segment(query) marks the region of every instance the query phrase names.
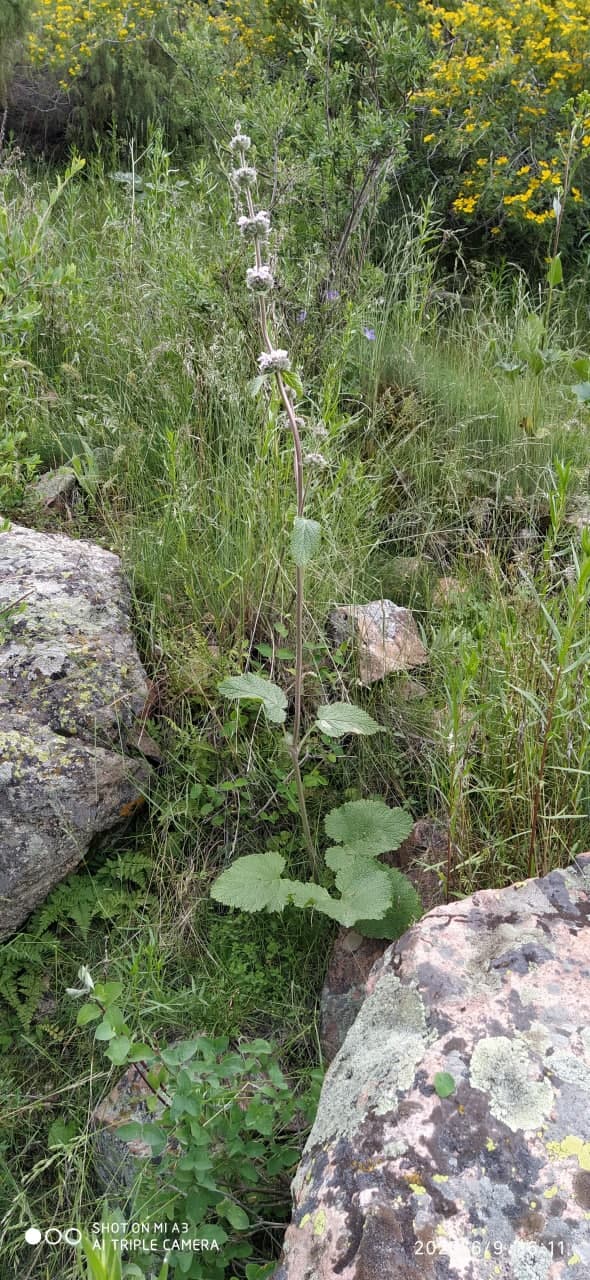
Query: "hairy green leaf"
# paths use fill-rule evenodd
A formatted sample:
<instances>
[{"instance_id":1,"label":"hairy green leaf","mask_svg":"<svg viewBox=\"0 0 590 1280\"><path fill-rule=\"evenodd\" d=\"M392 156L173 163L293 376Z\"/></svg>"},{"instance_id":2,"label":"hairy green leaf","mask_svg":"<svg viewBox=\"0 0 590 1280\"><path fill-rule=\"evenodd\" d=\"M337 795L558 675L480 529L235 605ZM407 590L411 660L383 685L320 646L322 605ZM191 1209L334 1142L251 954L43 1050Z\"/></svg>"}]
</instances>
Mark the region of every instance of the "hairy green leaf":
<instances>
[{"instance_id":1,"label":"hairy green leaf","mask_svg":"<svg viewBox=\"0 0 590 1280\"><path fill-rule=\"evenodd\" d=\"M285 881L289 886L289 902L300 908L316 909L331 916L334 900L326 889L312 882L305 883L298 881Z\"/></svg>"},{"instance_id":2,"label":"hairy green leaf","mask_svg":"<svg viewBox=\"0 0 590 1280\"><path fill-rule=\"evenodd\" d=\"M217 878L211 890L211 897L227 906L239 908L247 912L262 910L281 912L287 904L291 882L281 879L285 863L284 857L276 852L250 855L239 858Z\"/></svg>"},{"instance_id":3,"label":"hairy green leaf","mask_svg":"<svg viewBox=\"0 0 590 1280\"><path fill-rule=\"evenodd\" d=\"M77 1025L81 1027L89 1023L102 1017L102 1010L97 1004L87 1003L82 1006L78 1011L77 1018Z\"/></svg>"},{"instance_id":4,"label":"hairy green leaf","mask_svg":"<svg viewBox=\"0 0 590 1280\"><path fill-rule=\"evenodd\" d=\"M129 1037L125 1035L116 1036L111 1041L106 1051L106 1056L116 1065L120 1065L126 1060L127 1054L131 1044Z\"/></svg>"},{"instance_id":5,"label":"hairy green leaf","mask_svg":"<svg viewBox=\"0 0 590 1280\"><path fill-rule=\"evenodd\" d=\"M218 687L220 693L230 699L248 699L262 702L267 719L273 723L282 724L286 719L287 700L286 695L280 687L269 681L253 673L246 673L239 676L225 678Z\"/></svg>"},{"instance_id":6,"label":"hairy green leaf","mask_svg":"<svg viewBox=\"0 0 590 1280\"><path fill-rule=\"evenodd\" d=\"M384 914L378 917L369 913L366 918L360 919L354 924L357 931L367 937L381 938L392 941L400 937L422 914L422 904L419 895L407 877L396 868L385 868L389 879L389 904Z\"/></svg>"},{"instance_id":7,"label":"hairy green leaf","mask_svg":"<svg viewBox=\"0 0 590 1280\"><path fill-rule=\"evenodd\" d=\"M343 925L348 927L353 925L360 919L368 915L376 919L386 911L389 897L388 869L376 863L370 858L355 857L346 849L333 848L329 851L331 856L330 866L336 871L335 881L337 888L341 895L339 902L334 902L334 909L329 913Z\"/></svg>"},{"instance_id":8,"label":"hairy green leaf","mask_svg":"<svg viewBox=\"0 0 590 1280\"><path fill-rule=\"evenodd\" d=\"M339 737L351 734L366 736L385 731L369 714L362 709L351 704L342 702L335 702L331 704L319 706L315 724L319 731L331 737Z\"/></svg>"},{"instance_id":9,"label":"hairy green leaf","mask_svg":"<svg viewBox=\"0 0 590 1280\"><path fill-rule=\"evenodd\" d=\"M321 538L321 525L317 521L297 516L294 520L291 541L291 555L297 567L305 567L317 554Z\"/></svg>"},{"instance_id":10,"label":"hairy green leaf","mask_svg":"<svg viewBox=\"0 0 590 1280\"><path fill-rule=\"evenodd\" d=\"M563 269L560 255L558 254L550 259L547 275L547 282L553 287L559 285L563 282Z\"/></svg>"},{"instance_id":11,"label":"hairy green leaf","mask_svg":"<svg viewBox=\"0 0 590 1280\"><path fill-rule=\"evenodd\" d=\"M392 809L382 801L367 800L349 802L330 811L326 816L324 825L327 835L333 840L342 842L354 853L366 856L373 856L396 849L409 836L413 825L411 817L401 808Z\"/></svg>"}]
</instances>

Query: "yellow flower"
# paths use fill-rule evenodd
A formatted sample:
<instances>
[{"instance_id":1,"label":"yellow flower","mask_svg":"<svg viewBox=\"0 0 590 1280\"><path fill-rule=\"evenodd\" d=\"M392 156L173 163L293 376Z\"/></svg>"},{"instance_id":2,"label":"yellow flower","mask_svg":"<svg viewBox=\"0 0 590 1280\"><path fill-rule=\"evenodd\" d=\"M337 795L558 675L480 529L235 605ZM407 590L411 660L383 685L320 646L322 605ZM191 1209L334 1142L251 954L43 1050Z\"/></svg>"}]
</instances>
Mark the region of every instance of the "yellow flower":
<instances>
[{"instance_id":1,"label":"yellow flower","mask_svg":"<svg viewBox=\"0 0 590 1280\"><path fill-rule=\"evenodd\" d=\"M501 156L496 159L495 163L497 167L502 167L506 166L509 162L507 156Z\"/></svg>"},{"instance_id":2,"label":"yellow flower","mask_svg":"<svg viewBox=\"0 0 590 1280\"><path fill-rule=\"evenodd\" d=\"M431 141L435 138L435 134L433 132L423 136L423 143L427 143Z\"/></svg>"}]
</instances>

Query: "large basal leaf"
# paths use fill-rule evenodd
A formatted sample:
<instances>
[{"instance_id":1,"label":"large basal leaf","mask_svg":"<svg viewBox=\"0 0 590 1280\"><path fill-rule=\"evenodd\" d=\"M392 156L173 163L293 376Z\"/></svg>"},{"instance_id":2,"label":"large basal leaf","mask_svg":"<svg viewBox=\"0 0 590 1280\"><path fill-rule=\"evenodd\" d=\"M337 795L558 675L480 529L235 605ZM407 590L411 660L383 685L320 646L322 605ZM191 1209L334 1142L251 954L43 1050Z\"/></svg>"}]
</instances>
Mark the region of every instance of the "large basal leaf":
<instances>
[{"instance_id":1,"label":"large basal leaf","mask_svg":"<svg viewBox=\"0 0 590 1280\"><path fill-rule=\"evenodd\" d=\"M326 852L326 862L335 872L336 887L341 894L340 901L333 900L333 908L329 913L343 925L348 927L354 925L357 920L369 915L376 919L387 910L389 899L389 887L388 870L369 858L355 857L345 848L333 847Z\"/></svg>"},{"instance_id":2,"label":"large basal leaf","mask_svg":"<svg viewBox=\"0 0 590 1280\"><path fill-rule=\"evenodd\" d=\"M246 673L239 676L226 678L218 685L219 693L231 699L239 699L244 698L262 702L267 719L273 723L282 724L286 719L287 700L286 695L280 687L269 681L253 673Z\"/></svg>"},{"instance_id":3,"label":"large basal leaf","mask_svg":"<svg viewBox=\"0 0 590 1280\"><path fill-rule=\"evenodd\" d=\"M367 917L356 921L355 929L365 936L393 941L400 937L411 925L421 918L423 910L419 895L407 877L396 868L382 868L387 872L389 883L389 905L384 914L378 917L367 912Z\"/></svg>"},{"instance_id":4,"label":"large basal leaf","mask_svg":"<svg viewBox=\"0 0 590 1280\"><path fill-rule=\"evenodd\" d=\"M264 854L249 855L238 859L218 877L211 889L211 896L217 901L227 906L238 908L247 912L262 910L273 912L282 912L289 899L290 881L281 879L286 860L278 852L269 852Z\"/></svg>"},{"instance_id":5,"label":"large basal leaf","mask_svg":"<svg viewBox=\"0 0 590 1280\"><path fill-rule=\"evenodd\" d=\"M577 397L580 403L588 403L590 400L590 381L587 381L573 385L571 389Z\"/></svg>"},{"instance_id":6,"label":"large basal leaf","mask_svg":"<svg viewBox=\"0 0 590 1280\"><path fill-rule=\"evenodd\" d=\"M287 881L289 888L289 902L300 908L314 909L318 910L332 917L332 911L335 901L326 889L312 882L306 883L298 881Z\"/></svg>"},{"instance_id":7,"label":"large basal leaf","mask_svg":"<svg viewBox=\"0 0 590 1280\"><path fill-rule=\"evenodd\" d=\"M335 702L331 704L318 707L315 725L319 731L331 737L337 738L350 734L368 736L385 730L369 714L362 709L351 704L342 702Z\"/></svg>"},{"instance_id":8,"label":"large basal leaf","mask_svg":"<svg viewBox=\"0 0 590 1280\"><path fill-rule=\"evenodd\" d=\"M354 853L366 856L373 856L396 849L410 834L413 824L411 817L401 808L391 808L382 801L367 800L349 802L330 811L325 818L325 829L328 836L333 840L342 842Z\"/></svg>"},{"instance_id":9,"label":"large basal leaf","mask_svg":"<svg viewBox=\"0 0 590 1280\"><path fill-rule=\"evenodd\" d=\"M291 541L291 555L296 565L303 568L314 558L319 548L321 537L321 526L317 521L297 516L294 520Z\"/></svg>"}]
</instances>

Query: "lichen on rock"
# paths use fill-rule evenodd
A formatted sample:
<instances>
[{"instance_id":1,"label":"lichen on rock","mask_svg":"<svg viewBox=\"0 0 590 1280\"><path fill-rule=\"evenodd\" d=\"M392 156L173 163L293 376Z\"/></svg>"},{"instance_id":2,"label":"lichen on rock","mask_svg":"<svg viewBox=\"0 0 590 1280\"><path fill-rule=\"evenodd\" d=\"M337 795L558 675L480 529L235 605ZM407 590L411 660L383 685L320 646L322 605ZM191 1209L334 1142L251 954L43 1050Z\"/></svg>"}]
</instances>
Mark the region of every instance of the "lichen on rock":
<instances>
[{"instance_id":1,"label":"lichen on rock","mask_svg":"<svg viewBox=\"0 0 590 1280\"><path fill-rule=\"evenodd\" d=\"M136 732L149 692L149 683L138 656L131 628L131 600L118 557L96 545L13 525L0 533L0 602L4 621L0 642L0 937L11 933L61 878L76 866L88 850L92 838L123 820L145 793L150 775L145 760L126 754L128 739Z\"/></svg>"},{"instance_id":2,"label":"lichen on rock","mask_svg":"<svg viewBox=\"0 0 590 1280\"><path fill-rule=\"evenodd\" d=\"M318 1112L293 1186L294 1212L274 1280L503 1280L581 1280L590 1274L590 963L590 854L568 869L503 890L483 892L432 911L387 950L366 979L366 999L326 1075ZM433 1082L441 1071L453 1076L454 1090L439 1098ZM324 1214L321 1237L311 1227L317 1214Z\"/></svg>"}]
</instances>

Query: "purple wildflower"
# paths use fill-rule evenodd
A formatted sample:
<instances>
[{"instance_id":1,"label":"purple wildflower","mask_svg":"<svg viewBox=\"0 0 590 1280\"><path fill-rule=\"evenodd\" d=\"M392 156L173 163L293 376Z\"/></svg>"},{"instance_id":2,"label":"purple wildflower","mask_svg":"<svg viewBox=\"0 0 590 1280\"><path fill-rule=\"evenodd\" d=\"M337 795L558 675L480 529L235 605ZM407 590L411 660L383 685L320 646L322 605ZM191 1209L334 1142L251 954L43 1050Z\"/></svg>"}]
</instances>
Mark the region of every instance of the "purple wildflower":
<instances>
[{"instance_id":1,"label":"purple wildflower","mask_svg":"<svg viewBox=\"0 0 590 1280\"><path fill-rule=\"evenodd\" d=\"M376 341L376 334L374 329L369 327L364 327L362 331L365 338L369 341Z\"/></svg>"}]
</instances>

